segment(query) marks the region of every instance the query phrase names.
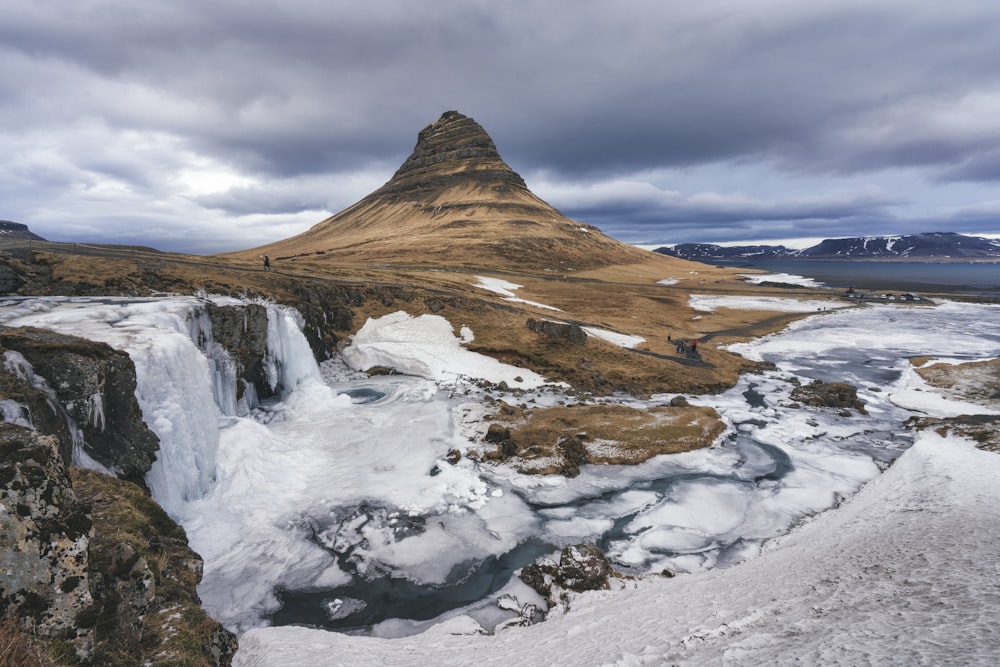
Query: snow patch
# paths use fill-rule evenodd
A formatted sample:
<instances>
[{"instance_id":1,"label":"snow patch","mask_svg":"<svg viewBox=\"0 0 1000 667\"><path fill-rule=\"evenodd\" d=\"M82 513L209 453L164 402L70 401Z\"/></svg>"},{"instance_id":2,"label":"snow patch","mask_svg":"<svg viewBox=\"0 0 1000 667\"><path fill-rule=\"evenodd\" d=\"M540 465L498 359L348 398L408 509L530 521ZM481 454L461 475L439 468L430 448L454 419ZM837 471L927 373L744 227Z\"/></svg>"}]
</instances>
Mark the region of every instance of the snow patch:
<instances>
[{"instance_id":1,"label":"snow patch","mask_svg":"<svg viewBox=\"0 0 1000 667\"><path fill-rule=\"evenodd\" d=\"M548 305L522 299L515 295L514 291L524 286L495 278L476 276L479 281L474 286L502 295L508 301L521 303L548 310L561 311L560 309Z\"/></svg>"},{"instance_id":2,"label":"snow patch","mask_svg":"<svg viewBox=\"0 0 1000 667\"><path fill-rule=\"evenodd\" d=\"M587 334L618 346L626 348L633 348L641 343L645 342L645 338L639 336L623 334L591 327L581 327Z\"/></svg>"}]
</instances>

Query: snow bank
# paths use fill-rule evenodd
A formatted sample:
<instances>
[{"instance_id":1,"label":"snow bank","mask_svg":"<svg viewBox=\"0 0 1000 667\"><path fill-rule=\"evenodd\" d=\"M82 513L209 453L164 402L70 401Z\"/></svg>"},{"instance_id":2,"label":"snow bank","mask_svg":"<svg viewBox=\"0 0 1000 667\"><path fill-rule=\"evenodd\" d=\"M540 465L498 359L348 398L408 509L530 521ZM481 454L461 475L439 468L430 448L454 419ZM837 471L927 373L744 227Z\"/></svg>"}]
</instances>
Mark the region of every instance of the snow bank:
<instances>
[{"instance_id":1,"label":"snow bank","mask_svg":"<svg viewBox=\"0 0 1000 667\"><path fill-rule=\"evenodd\" d=\"M473 333L463 326L463 339L456 338L451 324L443 317L432 315L411 316L400 311L377 319L369 319L353 338L351 345L343 350L342 356L351 369L360 370L381 366L392 368L401 373L436 381L453 382L461 378L475 378L495 383L506 382L511 388L532 389L547 383L543 377L531 371L506 364L462 348L462 340L471 340Z\"/></svg>"},{"instance_id":2,"label":"snow bank","mask_svg":"<svg viewBox=\"0 0 1000 667\"><path fill-rule=\"evenodd\" d=\"M1000 540L1000 486L1000 456L975 449L967 442L924 432L896 464L836 511L824 513L741 566L666 579L651 578L623 583L623 590L589 593L574 599L569 612L532 627L511 629L492 636L431 633L395 640L357 637L296 627L257 629L243 635L234 665L244 667L284 664L480 665L625 664L941 664L991 664L1000 653L1000 637L994 626L999 607L994 547Z\"/></svg>"}]
</instances>

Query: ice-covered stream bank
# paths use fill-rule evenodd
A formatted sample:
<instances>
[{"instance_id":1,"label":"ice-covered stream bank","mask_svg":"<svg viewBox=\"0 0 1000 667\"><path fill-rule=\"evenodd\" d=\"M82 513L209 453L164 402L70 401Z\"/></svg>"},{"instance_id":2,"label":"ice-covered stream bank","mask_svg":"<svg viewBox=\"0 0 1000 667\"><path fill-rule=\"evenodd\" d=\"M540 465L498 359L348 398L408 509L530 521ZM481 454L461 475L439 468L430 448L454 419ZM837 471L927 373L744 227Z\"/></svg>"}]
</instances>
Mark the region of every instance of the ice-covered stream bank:
<instances>
[{"instance_id":1,"label":"ice-covered stream bank","mask_svg":"<svg viewBox=\"0 0 1000 667\"><path fill-rule=\"evenodd\" d=\"M774 360L780 371L746 378L721 396L690 398L717 407L733 428L716 447L630 467L588 467L575 479L527 476L462 461L448 464L450 450L466 448L482 414L483 394L462 379L489 372L530 379L522 370L498 368L462 354L459 338L442 336L440 318L393 318L359 336L355 350L428 376L363 378L336 362L317 370L291 312L274 307L269 318L272 371L287 390L279 402L239 405L225 388L225 361L194 343L206 334L196 315L199 299L176 298L142 302L35 302L10 307L7 325L33 324L103 341L129 352L138 367L140 404L164 449L148 479L158 500L186 527L192 545L207 561L201 593L207 609L239 631L273 621L346 628L373 625L375 634L402 635L421 629L427 613L466 614L488 627L511 615L488 601L474 603L504 585L511 569L551 546L583 541L599 541L619 567L632 571L697 571L757 554L764 541L854 492L911 443L899 424L914 412L937 410L944 403L907 369L906 357L926 353L965 361L1000 356L996 307L946 304L934 308L878 307L830 313L798 323L785 332L738 348L742 354ZM868 417L794 408L788 398L792 376L854 382L868 405ZM558 390L531 392L517 400L541 403L559 400ZM396 598L381 608L363 596L386 591ZM525 601L525 588L510 590Z\"/></svg>"}]
</instances>

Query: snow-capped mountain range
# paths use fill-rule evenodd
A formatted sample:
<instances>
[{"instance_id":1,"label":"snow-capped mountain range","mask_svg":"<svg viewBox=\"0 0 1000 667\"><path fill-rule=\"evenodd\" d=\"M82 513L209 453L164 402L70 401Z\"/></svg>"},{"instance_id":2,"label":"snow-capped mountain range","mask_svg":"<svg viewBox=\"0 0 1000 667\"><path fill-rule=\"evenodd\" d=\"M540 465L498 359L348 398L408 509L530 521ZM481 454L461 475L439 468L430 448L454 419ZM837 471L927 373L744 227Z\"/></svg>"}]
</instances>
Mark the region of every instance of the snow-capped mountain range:
<instances>
[{"instance_id":1,"label":"snow-capped mountain range","mask_svg":"<svg viewBox=\"0 0 1000 667\"><path fill-rule=\"evenodd\" d=\"M758 260L783 260L836 259L859 260L886 259L912 259L916 260L935 259L963 260L1000 259L1000 240L962 235L957 233L941 232L893 236L876 236L827 239L814 246L799 250L791 249L781 245L722 246L714 244L680 244L670 247L657 248L656 252L692 260L716 260L750 258Z\"/></svg>"}]
</instances>

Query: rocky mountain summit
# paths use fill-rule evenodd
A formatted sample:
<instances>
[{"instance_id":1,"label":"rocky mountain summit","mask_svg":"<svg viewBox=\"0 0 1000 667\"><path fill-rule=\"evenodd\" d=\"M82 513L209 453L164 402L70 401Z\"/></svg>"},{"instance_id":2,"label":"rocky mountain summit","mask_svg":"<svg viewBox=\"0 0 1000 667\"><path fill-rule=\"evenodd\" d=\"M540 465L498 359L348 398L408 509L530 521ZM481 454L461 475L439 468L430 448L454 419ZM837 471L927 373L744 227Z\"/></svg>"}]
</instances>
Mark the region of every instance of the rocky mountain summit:
<instances>
[{"instance_id":1,"label":"rocky mountain summit","mask_svg":"<svg viewBox=\"0 0 1000 667\"><path fill-rule=\"evenodd\" d=\"M943 232L893 236L854 237L825 240L814 246L799 250L790 249L780 245L721 246L713 244L683 244L656 249L657 253L698 261L733 260L743 259L760 261L773 260L791 261L800 260L871 260L902 259L918 261L931 259L960 261L965 260L1000 259L1000 240Z\"/></svg>"},{"instance_id":2,"label":"rocky mountain summit","mask_svg":"<svg viewBox=\"0 0 1000 667\"><path fill-rule=\"evenodd\" d=\"M606 236L595 227L573 221L531 192L521 177L503 161L488 134L475 120L450 110L420 132L414 150L388 182L352 206L295 237L232 255L251 259L261 254L287 262L358 260L395 265L424 265L441 263L460 266L499 266L537 270L586 270L608 265L647 262L648 253Z\"/></svg>"}]
</instances>

